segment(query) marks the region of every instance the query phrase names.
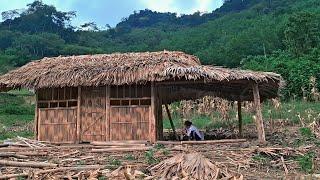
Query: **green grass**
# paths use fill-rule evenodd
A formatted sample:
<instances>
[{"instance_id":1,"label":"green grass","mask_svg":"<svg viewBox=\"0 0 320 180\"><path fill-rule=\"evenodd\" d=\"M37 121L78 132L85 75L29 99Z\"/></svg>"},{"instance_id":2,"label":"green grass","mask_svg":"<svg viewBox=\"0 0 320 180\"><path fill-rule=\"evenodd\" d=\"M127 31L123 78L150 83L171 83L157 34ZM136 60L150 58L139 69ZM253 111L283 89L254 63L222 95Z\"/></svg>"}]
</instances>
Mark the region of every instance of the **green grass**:
<instances>
[{"instance_id":1,"label":"green grass","mask_svg":"<svg viewBox=\"0 0 320 180\"><path fill-rule=\"evenodd\" d=\"M314 159L315 157L315 153L313 152L309 152L304 155L302 155L296 158L296 160L298 163L300 167L301 171L308 173L312 173L314 169L313 164Z\"/></svg>"},{"instance_id":2,"label":"green grass","mask_svg":"<svg viewBox=\"0 0 320 180\"><path fill-rule=\"evenodd\" d=\"M0 140L3 140L16 137L17 136L29 137L33 136L33 132L28 127L34 118L34 100L33 94L26 90L20 91L10 91L6 93L0 93Z\"/></svg>"}]
</instances>

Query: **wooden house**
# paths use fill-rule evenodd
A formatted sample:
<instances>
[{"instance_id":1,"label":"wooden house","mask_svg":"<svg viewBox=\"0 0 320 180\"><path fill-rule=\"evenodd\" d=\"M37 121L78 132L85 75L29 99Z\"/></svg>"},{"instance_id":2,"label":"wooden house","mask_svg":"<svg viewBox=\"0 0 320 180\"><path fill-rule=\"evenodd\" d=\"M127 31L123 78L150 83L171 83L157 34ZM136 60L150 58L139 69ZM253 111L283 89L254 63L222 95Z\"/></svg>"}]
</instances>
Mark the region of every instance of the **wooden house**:
<instances>
[{"instance_id":1,"label":"wooden house","mask_svg":"<svg viewBox=\"0 0 320 180\"><path fill-rule=\"evenodd\" d=\"M201 65L197 57L180 52L162 51L160 52L126 53L103 54L45 58L41 60L31 62L0 77L0 89L3 91L20 88L26 88L35 90L36 96L35 123L35 132L37 140L64 143L73 143L99 141L148 140L152 142L162 139L162 106L178 100L200 98L206 95L218 96L233 101L247 101L255 101L257 109L257 128L260 142L265 140L262 117L260 107L260 100L277 97L282 77L273 73L246 71Z\"/></svg>"}]
</instances>

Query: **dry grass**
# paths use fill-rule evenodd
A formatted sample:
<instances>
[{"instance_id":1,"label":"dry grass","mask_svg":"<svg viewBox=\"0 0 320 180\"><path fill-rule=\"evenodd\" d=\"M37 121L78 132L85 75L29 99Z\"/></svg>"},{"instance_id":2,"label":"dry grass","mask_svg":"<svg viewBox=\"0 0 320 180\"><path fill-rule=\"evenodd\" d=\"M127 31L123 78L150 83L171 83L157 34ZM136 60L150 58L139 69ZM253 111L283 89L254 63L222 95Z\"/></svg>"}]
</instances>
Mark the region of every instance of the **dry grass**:
<instances>
[{"instance_id":1,"label":"dry grass","mask_svg":"<svg viewBox=\"0 0 320 180\"><path fill-rule=\"evenodd\" d=\"M97 86L108 85L143 84L147 82L174 81L184 80L191 81L199 81L203 84L210 83L218 84L215 87L222 93L221 89L225 86L229 86L231 90L239 92L238 94L232 94L238 97L245 87L249 86L253 81L259 83L262 97L269 97L277 96L278 90L282 81L280 75L273 73L247 71L200 65L200 61L197 57L180 52L172 51L161 51L159 52L125 53L74 56L45 58L41 60L31 62L24 66L8 73L0 77L0 89L5 90L16 88L24 88L35 89L55 87ZM203 89L201 90L212 91L214 89Z\"/></svg>"}]
</instances>

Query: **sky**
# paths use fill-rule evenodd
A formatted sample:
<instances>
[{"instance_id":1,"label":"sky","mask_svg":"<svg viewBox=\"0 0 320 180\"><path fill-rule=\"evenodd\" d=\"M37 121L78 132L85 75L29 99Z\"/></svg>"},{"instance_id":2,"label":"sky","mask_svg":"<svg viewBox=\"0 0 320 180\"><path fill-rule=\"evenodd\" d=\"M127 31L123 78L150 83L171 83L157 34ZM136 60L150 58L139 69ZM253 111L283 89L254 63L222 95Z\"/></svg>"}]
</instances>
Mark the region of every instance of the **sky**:
<instances>
[{"instance_id":1,"label":"sky","mask_svg":"<svg viewBox=\"0 0 320 180\"><path fill-rule=\"evenodd\" d=\"M107 24L111 25L113 28L123 18L127 17L131 14L136 10L149 9L154 11L163 12L174 12L178 14L191 14L197 11L204 12L210 12L222 5L222 0L41 0L47 4L53 5L60 11L76 11L77 17L73 20L73 24L78 26L81 24L88 22L95 22L101 27ZM0 12L15 9L21 9L26 7L26 5L33 2L33 0L0 0Z\"/></svg>"}]
</instances>

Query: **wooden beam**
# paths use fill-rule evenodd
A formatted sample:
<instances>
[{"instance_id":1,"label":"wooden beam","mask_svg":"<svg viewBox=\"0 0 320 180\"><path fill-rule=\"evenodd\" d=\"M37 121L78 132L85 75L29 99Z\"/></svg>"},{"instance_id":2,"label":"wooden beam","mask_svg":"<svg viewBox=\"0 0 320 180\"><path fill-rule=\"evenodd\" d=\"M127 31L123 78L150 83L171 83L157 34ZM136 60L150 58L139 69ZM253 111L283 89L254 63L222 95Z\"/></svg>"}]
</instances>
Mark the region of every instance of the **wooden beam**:
<instances>
[{"instance_id":1,"label":"wooden beam","mask_svg":"<svg viewBox=\"0 0 320 180\"><path fill-rule=\"evenodd\" d=\"M173 121L171 115L170 111L167 104L165 104L166 113L167 113L170 123L172 129L175 137L177 139L175 140L179 140L178 136L177 135Z\"/></svg>"},{"instance_id":2,"label":"wooden beam","mask_svg":"<svg viewBox=\"0 0 320 180\"><path fill-rule=\"evenodd\" d=\"M34 139L37 140L38 140L38 91L35 91L35 110L34 125Z\"/></svg>"},{"instance_id":3,"label":"wooden beam","mask_svg":"<svg viewBox=\"0 0 320 180\"><path fill-rule=\"evenodd\" d=\"M151 85L151 103L149 119L149 139L151 143L155 142L156 140L156 120L155 115L156 99L156 89L154 85L154 82L152 82Z\"/></svg>"},{"instance_id":4,"label":"wooden beam","mask_svg":"<svg viewBox=\"0 0 320 180\"><path fill-rule=\"evenodd\" d=\"M105 111L106 115L106 141L110 141L110 87L108 84L106 87L106 107Z\"/></svg>"},{"instance_id":5,"label":"wooden beam","mask_svg":"<svg viewBox=\"0 0 320 180\"><path fill-rule=\"evenodd\" d=\"M82 87L78 86L78 90L77 105L77 112L76 127L76 136L77 136L76 140L79 144L81 141L81 116L80 117L81 111L81 88Z\"/></svg>"},{"instance_id":6,"label":"wooden beam","mask_svg":"<svg viewBox=\"0 0 320 180\"><path fill-rule=\"evenodd\" d=\"M170 144L176 145L189 144L217 144L234 143L240 143L248 141L245 139L223 139L221 140L214 140L198 141L158 141L155 143L160 144L165 144L163 145Z\"/></svg>"},{"instance_id":7,"label":"wooden beam","mask_svg":"<svg viewBox=\"0 0 320 180\"><path fill-rule=\"evenodd\" d=\"M265 138L265 134L263 121L261 109L260 97L258 84L256 83L254 83L253 86L253 90L254 102L256 114L256 124L258 135L258 139L260 143L264 143L266 142Z\"/></svg>"},{"instance_id":8,"label":"wooden beam","mask_svg":"<svg viewBox=\"0 0 320 180\"><path fill-rule=\"evenodd\" d=\"M242 137L243 136L243 132L241 131L243 130L242 123L243 125L242 119L241 104L242 102L240 100L237 102L238 106L238 113L239 127L239 137Z\"/></svg>"}]
</instances>

